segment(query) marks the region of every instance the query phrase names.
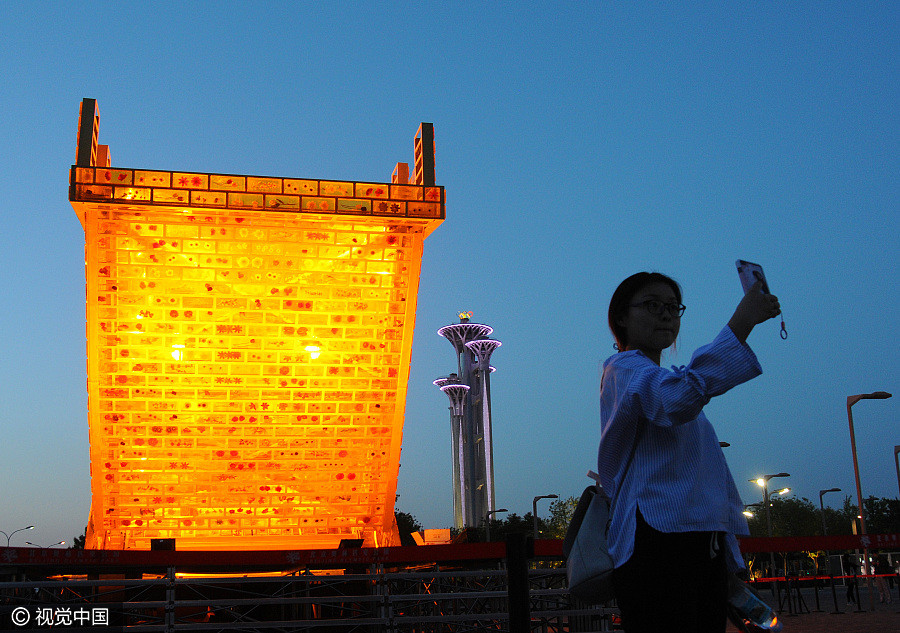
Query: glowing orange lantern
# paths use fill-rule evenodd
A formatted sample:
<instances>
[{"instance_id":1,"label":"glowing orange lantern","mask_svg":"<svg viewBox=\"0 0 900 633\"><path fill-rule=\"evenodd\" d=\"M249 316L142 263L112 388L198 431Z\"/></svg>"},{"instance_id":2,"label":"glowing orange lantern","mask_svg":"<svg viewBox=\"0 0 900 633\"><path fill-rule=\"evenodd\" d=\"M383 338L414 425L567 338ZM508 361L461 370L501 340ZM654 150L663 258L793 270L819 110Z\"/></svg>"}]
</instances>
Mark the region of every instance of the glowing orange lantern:
<instances>
[{"instance_id":1,"label":"glowing orange lantern","mask_svg":"<svg viewBox=\"0 0 900 633\"><path fill-rule=\"evenodd\" d=\"M330 181L110 168L108 147L97 145L98 119L95 100L82 101L77 161L71 172L70 200L86 232L88 382L92 496L86 547L109 549L150 549L151 539L176 539L178 549L293 549L337 546L342 539L357 538L374 547L399 543L393 515L423 239L444 219L444 189L433 184L433 130L423 123L416 138L416 181L406 183L408 168L398 167L391 183Z\"/></svg>"}]
</instances>

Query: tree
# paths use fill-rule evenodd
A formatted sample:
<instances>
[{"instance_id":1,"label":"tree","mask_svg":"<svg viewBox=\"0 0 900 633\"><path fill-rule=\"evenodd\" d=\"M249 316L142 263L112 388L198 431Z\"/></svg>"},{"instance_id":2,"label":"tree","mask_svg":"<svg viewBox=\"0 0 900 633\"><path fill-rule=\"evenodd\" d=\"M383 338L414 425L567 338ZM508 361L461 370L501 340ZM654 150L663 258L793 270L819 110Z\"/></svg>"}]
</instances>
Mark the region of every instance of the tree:
<instances>
[{"instance_id":1,"label":"tree","mask_svg":"<svg viewBox=\"0 0 900 633\"><path fill-rule=\"evenodd\" d=\"M770 509L772 526L772 536L805 536L822 535L822 525L823 513L813 502L806 498L791 498L785 499L780 497L771 499ZM828 535L851 534L853 521L858 514L856 506L852 504L849 496L845 496L842 508L838 510L828 507L823 510ZM751 536L758 537L767 536L767 529L765 508L757 506L753 516L747 520ZM889 502L893 500L876 500L872 497L873 509L877 509L878 523L884 523L884 517L891 514L883 509L892 507L890 503L883 504L874 502ZM867 532L876 533L869 525L867 520Z\"/></svg>"},{"instance_id":2,"label":"tree","mask_svg":"<svg viewBox=\"0 0 900 633\"><path fill-rule=\"evenodd\" d=\"M772 499L772 520L774 536L805 536L821 534L821 522L819 513L815 505L808 499L804 497L799 499L795 498L780 498Z\"/></svg>"},{"instance_id":3,"label":"tree","mask_svg":"<svg viewBox=\"0 0 900 633\"><path fill-rule=\"evenodd\" d=\"M845 495L840 509L836 509L829 507L824 507L824 517L828 535L852 534L852 524L858 513L856 506L851 501L849 496Z\"/></svg>"},{"instance_id":4,"label":"tree","mask_svg":"<svg viewBox=\"0 0 900 633\"><path fill-rule=\"evenodd\" d=\"M81 536L77 536L73 538L72 545L71 543L70 549L84 549L86 538L86 528Z\"/></svg>"},{"instance_id":5,"label":"tree","mask_svg":"<svg viewBox=\"0 0 900 633\"><path fill-rule=\"evenodd\" d=\"M549 518L547 522L544 531L546 538L554 538L563 539L578 503L579 499L573 496L566 498L561 498L551 503L549 507Z\"/></svg>"},{"instance_id":6,"label":"tree","mask_svg":"<svg viewBox=\"0 0 900 633\"><path fill-rule=\"evenodd\" d=\"M398 526L398 530L400 535L401 545L416 545L415 541L411 534L421 530L422 526L415 517L411 514L397 510L395 510L395 518Z\"/></svg>"},{"instance_id":7,"label":"tree","mask_svg":"<svg viewBox=\"0 0 900 633\"><path fill-rule=\"evenodd\" d=\"M515 513L510 514L501 519L491 517L490 532L491 541L504 541L510 534L525 534L529 535L533 533L533 514L530 512L521 517ZM483 530L481 536L484 536Z\"/></svg>"},{"instance_id":8,"label":"tree","mask_svg":"<svg viewBox=\"0 0 900 633\"><path fill-rule=\"evenodd\" d=\"M866 529L867 533L872 534L879 534L900 533L900 499L878 498L871 496L862 501L865 509Z\"/></svg>"}]
</instances>

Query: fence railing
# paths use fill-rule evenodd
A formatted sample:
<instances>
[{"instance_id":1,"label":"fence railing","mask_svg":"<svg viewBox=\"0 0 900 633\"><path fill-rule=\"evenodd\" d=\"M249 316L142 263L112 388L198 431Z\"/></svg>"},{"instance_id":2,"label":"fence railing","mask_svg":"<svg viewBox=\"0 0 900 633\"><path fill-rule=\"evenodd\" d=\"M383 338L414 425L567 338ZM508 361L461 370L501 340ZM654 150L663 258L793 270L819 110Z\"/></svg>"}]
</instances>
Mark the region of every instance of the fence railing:
<instances>
[{"instance_id":1,"label":"fence railing","mask_svg":"<svg viewBox=\"0 0 900 633\"><path fill-rule=\"evenodd\" d=\"M120 630L146 633L186 631L365 631L395 633L432 633L478 631L518 632L609 631L617 610L611 607L581 604L569 595L559 557L553 542L541 543L533 553L524 538L507 542L403 548L281 552L112 552L65 550L0 549L0 578L0 630L45 631L51 627L76 626L79 632Z\"/></svg>"},{"instance_id":2,"label":"fence railing","mask_svg":"<svg viewBox=\"0 0 900 633\"><path fill-rule=\"evenodd\" d=\"M212 631L354 631L428 633L486 631L546 633L611 630L618 613L613 606L592 606L579 603L567 592L560 540L527 540L523 535L501 542L385 548L246 552L146 551L115 551L0 547L0 630L39 631L72 625L79 632L126 630L140 632ZM900 535L873 535L865 541L859 536L756 539L740 539L744 553L828 550L887 549L900 546ZM779 579L789 596L798 578Z\"/></svg>"}]
</instances>

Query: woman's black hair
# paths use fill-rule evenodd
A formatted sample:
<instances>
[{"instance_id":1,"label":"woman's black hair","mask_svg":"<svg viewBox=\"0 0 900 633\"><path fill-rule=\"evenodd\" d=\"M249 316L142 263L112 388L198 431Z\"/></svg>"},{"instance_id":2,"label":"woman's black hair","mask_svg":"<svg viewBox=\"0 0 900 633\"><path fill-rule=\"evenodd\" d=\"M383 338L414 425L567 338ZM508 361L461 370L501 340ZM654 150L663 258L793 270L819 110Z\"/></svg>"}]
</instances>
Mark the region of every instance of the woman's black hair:
<instances>
[{"instance_id":1,"label":"woman's black hair","mask_svg":"<svg viewBox=\"0 0 900 633\"><path fill-rule=\"evenodd\" d=\"M642 288L655 283L663 283L669 285L675 294L678 303L682 303L682 293L679 284L673 279L661 273L655 272L639 272L623 280L614 292L610 301L608 316L608 323L616 342L615 346L617 350L624 351L628 344L626 328L616 322L626 314L634 297Z\"/></svg>"}]
</instances>

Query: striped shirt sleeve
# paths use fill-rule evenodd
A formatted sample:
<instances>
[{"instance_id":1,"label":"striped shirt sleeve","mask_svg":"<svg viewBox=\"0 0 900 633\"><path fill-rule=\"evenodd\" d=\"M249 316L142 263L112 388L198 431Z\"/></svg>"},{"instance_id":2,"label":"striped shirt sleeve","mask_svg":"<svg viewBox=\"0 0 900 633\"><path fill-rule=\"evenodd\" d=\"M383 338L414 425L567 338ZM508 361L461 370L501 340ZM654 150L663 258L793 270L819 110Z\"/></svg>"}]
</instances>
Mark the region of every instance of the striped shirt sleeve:
<instances>
[{"instance_id":1,"label":"striped shirt sleeve","mask_svg":"<svg viewBox=\"0 0 900 633\"><path fill-rule=\"evenodd\" d=\"M747 345L738 341L730 328L725 327L711 343L698 349L685 367L662 369L640 352L622 352L605 361L601 388L601 440L598 455L598 471L603 486L614 499L612 523L610 529L610 551L617 566L627 561L632 551L637 509L651 526L665 532L694 531L722 531L732 534L746 532L746 522L741 512L743 507L712 426L703 414L703 408L710 399L760 374L762 370L754 354ZM626 475L625 466L639 428L643 428L632 463Z\"/></svg>"}]
</instances>

